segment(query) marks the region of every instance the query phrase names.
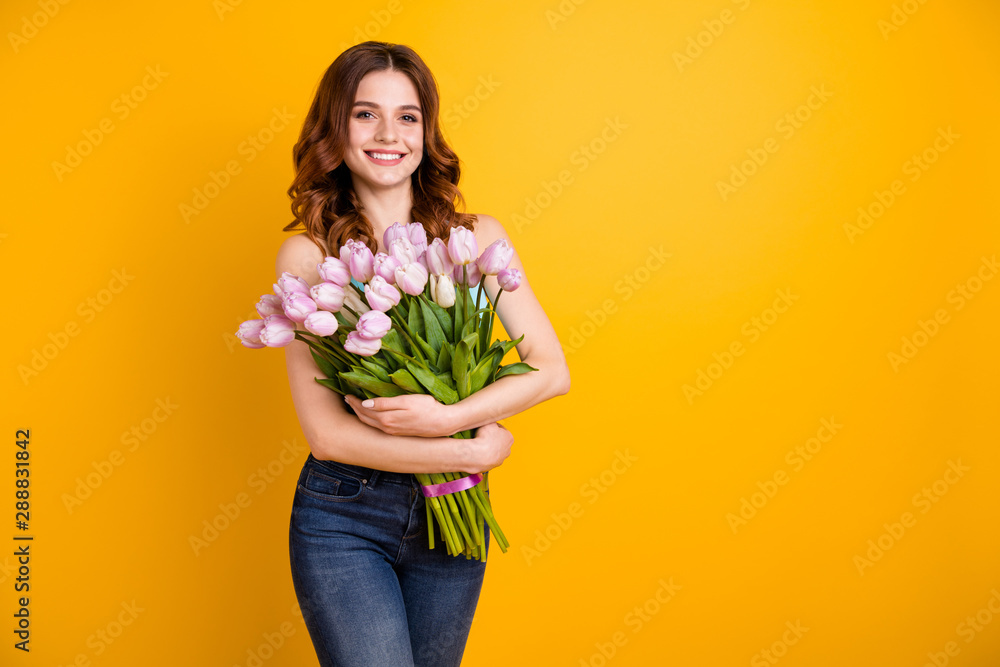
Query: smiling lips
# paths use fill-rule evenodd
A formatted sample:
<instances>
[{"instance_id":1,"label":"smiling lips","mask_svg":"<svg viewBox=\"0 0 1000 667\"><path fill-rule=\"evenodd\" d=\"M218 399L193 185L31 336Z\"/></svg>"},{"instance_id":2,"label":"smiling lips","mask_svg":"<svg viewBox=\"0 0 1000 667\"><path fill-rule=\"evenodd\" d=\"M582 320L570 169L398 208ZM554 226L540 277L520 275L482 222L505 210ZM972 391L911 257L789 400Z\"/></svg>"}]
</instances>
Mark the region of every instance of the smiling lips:
<instances>
[{"instance_id":1,"label":"smiling lips","mask_svg":"<svg viewBox=\"0 0 1000 667\"><path fill-rule=\"evenodd\" d=\"M394 165L400 163L405 156L404 154L397 152L364 151L371 161L377 164L384 165Z\"/></svg>"}]
</instances>

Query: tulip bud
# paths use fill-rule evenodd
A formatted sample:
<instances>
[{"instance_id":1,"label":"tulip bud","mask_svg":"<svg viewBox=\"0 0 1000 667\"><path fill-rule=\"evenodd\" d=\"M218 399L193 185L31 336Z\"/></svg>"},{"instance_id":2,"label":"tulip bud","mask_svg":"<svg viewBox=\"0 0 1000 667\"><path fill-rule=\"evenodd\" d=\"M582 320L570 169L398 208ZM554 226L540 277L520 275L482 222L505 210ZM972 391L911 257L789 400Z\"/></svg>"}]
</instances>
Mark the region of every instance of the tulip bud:
<instances>
[{"instance_id":1,"label":"tulip bud","mask_svg":"<svg viewBox=\"0 0 1000 667\"><path fill-rule=\"evenodd\" d=\"M476 262L471 262L465 265L466 275L467 287L474 287L478 285L481 278L481 273ZM463 284L462 265L456 265L453 270L452 276L456 285Z\"/></svg>"},{"instance_id":2,"label":"tulip bud","mask_svg":"<svg viewBox=\"0 0 1000 667\"><path fill-rule=\"evenodd\" d=\"M352 277L360 282L366 282L372 278L374 274L374 256L371 250L364 243L351 239L341 250L341 260L345 262L348 266ZM347 258L342 254L347 250Z\"/></svg>"},{"instance_id":3,"label":"tulip bud","mask_svg":"<svg viewBox=\"0 0 1000 667\"><path fill-rule=\"evenodd\" d=\"M426 249L425 256L425 260L429 273L433 274L442 275L449 274L453 269L454 265L450 258L447 247L443 241L439 238L435 238Z\"/></svg>"},{"instance_id":4,"label":"tulip bud","mask_svg":"<svg viewBox=\"0 0 1000 667\"><path fill-rule=\"evenodd\" d=\"M264 325L260 333L260 341L269 347L283 347L289 344L295 340L295 323L288 318L282 315L275 314L264 317Z\"/></svg>"},{"instance_id":5,"label":"tulip bud","mask_svg":"<svg viewBox=\"0 0 1000 667\"><path fill-rule=\"evenodd\" d=\"M394 274L395 270L400 264L399 260L392 256L382 252L375 254L374 263L374 270L376 275L381 277L390 284L393 284L395 280Z\"/></svg>"},{"instance_id":6,"label":"tulip bud","mask_svg":"<svg viewBox=\"0 0 1000 667\"><path fill-rule=\"evenodd\" d=\"M400 302L400 296L399 290L394 286L390 284L380 276L376 275L365 287L366 300L373 310L385 312Z\"/></svg>"},{"instance_id":7,"label":"tulip bud","mask_svg":"<svg viewBox=\"0 0 1000 667\"><path fill-rule=\"evenodd\" d=\"M295 322L302 323L310 313L317 311L317 305L307 293L291 292L283 300L282 304L285 316Z\"/></svg>"},{"instance_id":8,"label":"tulip bud","mask_svg":"<svg viewBox=\"0 0 1000 667\"><path fill-rule=\"evenodd\" d=\"M370 310L369 306L361 299L353 288L345 290L345 297L344 306L349 308L359 315ZM340 314L353 325L357 321L355 316L351 312L343 309Z\"/></svg>"},{"instance_id":9,"label":"tulip bud","mask_svg":"<svg viewBox=\"0 0 1000 667\"><path fill-rule=\"evenodd\" d=\"M262 318L271 314L279 314L283 313L282 300L279 296L272 294L262 295L256 306L256 310Z\"/></svg>"},{"instance_id":10,"label":"tulip bud","mask_svg":"<svg viewBox=\"0 0 1000 667\"><path fill-rule=\"evenodd\" d=\"M456 291L454 283L450 275L443 275L439 277L431 273L432 293L432 298L441 308L448 308L455 304L456 298Z\"/></svg>"},{"instance_id":11,"label":"tulip bud","mask_svg":"<svg viewBox=\"0 0 1000 667\"><path fill-rule=\"evenodd\" d=\"M478 248L475 236L473 232L467 228L459 226L451 228L449 238L447 243L449 255L452 262L458 265L468 264L474 261L478 255Z\"/></svg>"},{"instance_id":12,"label":"tulip bud","mask_svg":"<svg viewBox=\"0 0 1000 667\"><path fill-rule=\"evenodd\" d=\"M516 268L507 268L500 271L497 275L498 282L502 290L510 292L515 291L520 285L522 281L522 273Z\"/></svg>"},{"instance_id":13,"label":"tulip bud","mask_svg":"<svg viewBox=\"0 0 1000 667\"><path fill-rule=\"evenodd\" d=\"M392 320L383 312L376 310L372 310L365 313L361 316L356 324L355 329L362 337L370 339L382 338L392 327Z\"/></svg>"},{"instance_id":14,"label":"tulip bud","mask_svg":"<svg viewBox=\"0 0 1000 667\"><path fill-rule=\"evenodd\" d=\"M314 285L310 289L310 295L315 302L318 308L326 311L335 312L339 311L343 306L345 298L345 288L331 281L325 281Z\"/></svg>"},{"instance_id":15,"label":"tulip bud","mask_svg":"<svg viewBox=\"0 0 1000 667\"><path fill-rule=\"evenodd\" d=\"M389 248L390 254L398 260L400 264L403 264L416 262L418 253L413 245L407 237L401 237L394 240Z\"/></svg>"},{"instance_id":16,"label":"tulip bud","mask_svg":"<svg viewBox=\"0 0 1000 667\"><path fill-rule=\"evenodd\" d=\"M344 349L349 352L361 356L371 356L378 352L381 347L381 338L369 339L363 337L356 331L351 331L347 336L344 345Z\"/></svg>"},{"instance_id":17,"label":"tulip bud","mask_svg":"<svg viewBox=\"0 0 1000 667\"><path fill-rule=\"evenodd\" d=\"M337 330L339 323L334 313L323 310L318 310L308 315L304 321L304 325L307 330L317 335L324 336L330 336Z\"/></svg>"},{"instance_id":18,"label":"tulip bud","mask_svg":"<svg viewBox=\"0 0 1000 667\"><path fill-rule=\"evenodd\" d=\"M395 270L396 286L406 293L412 295L419 295L424 291L428 278L427 270L420 264L416 262L412 262L403 264Z\"/></svg>"},{"instance_id":19,"label":"tulip bud","mask_svg":"<svg viewBox=\"0 0 1000 667\"><path fill-rule=\"evenodd\" d=\"M475 262L483 275L495 275L501 270L507 268L513 256L513 249L509 242L504 238L500 238L490 244Z\"/></svg>"},{"instance_id":20,"label":"tulip bud","mask_svg":"<svg viewBox=\"0 0 1000 667\"><path fill-rule=\"evenodd\" d=\"M392 242L398 238L409 238L407 226L397 221L393 223L386 229L383 235L383 247L387 248L391 248Z\"/></svg>"},{"instance_id":21,"label":"tulip bud","mask_svg":"<svg viewBox=\"0 0 1000 667\"><path fill-rule=\"evenodd\" d=\"M241 323L238 330L235 335L246 348L257 349L265 347L265 345L260 339L260 334L264 326L264 319L252 319Z\"/></svg>"},{"instance_id":22,"label":"tulip bud","mask_svg":"<svg viewBox=\"0 0 1000 667\"><path fill-rule=\"evenodd\" d=\"M427 233L420 221L407 224L406 229L407 235L411 243L414 247L418 255L427 249L428 246Z\"/></svg>"},{"instance_id":23,"label":"tulip bud","mask_svg":"<svg viewBox=\"0 0 1000 667\"><path fill-rule=\"evenodd\" d=\"M290 293L295 292L307 294L310 286L303 279L288 272L283 272L278 281L277 285L280 290L279 296L284 296Z\"/></svg>"},{"instance_id":24,"label":"tulip bud","mask_svg":"<svg viewBox=\"0 0 1000 667\"><path fill-rule=\"evenodd\" d=\"M317 265L318 273L324 280L335 284L341 287L347 286L350 281L350 271L348 266L344 262L337 258L332 256L327 256L323 262Z\"/></svg>"}]
</instances>

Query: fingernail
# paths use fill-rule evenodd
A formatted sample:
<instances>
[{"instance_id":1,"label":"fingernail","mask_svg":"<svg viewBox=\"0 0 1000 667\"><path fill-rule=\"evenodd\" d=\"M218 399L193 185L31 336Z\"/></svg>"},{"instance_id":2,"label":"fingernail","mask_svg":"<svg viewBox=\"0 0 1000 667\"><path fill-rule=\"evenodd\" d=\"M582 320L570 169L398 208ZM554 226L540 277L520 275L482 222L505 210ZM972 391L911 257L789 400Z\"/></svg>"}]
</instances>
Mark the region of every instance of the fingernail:
<instances>
[{"instance_id":1,"label":"fingernail","mask_svg":"<svg viewBox=\"0 0 1000 667\"><path fill-rule=\"evenodd\" d=\"M374 401L371 399L366 399L366 400L362 402L362 406L365 407L370 408L374 406Z\"/></svg>"}]
</instances>

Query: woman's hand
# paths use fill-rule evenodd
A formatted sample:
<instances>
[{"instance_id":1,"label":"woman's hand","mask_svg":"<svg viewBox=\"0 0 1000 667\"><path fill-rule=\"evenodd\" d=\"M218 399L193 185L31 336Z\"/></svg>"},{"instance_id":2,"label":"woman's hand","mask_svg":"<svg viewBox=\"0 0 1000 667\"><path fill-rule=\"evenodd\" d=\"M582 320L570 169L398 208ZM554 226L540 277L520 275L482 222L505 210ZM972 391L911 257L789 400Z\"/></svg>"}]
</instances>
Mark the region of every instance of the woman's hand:
<instances>
[{"instance_id":1,"label":"woman's hand","mask_svg":"<svg viewBox=\"0 0 1000 667\"><path fill-rule=\"evenodd\" d=\"M377 428L390 435L433 437L451 436L454 432L451 428L449 406L441 403L428 394L408 394L394 397L379 397L363 400L354 396L345 396L345 400L351 407L363 423ZM365 407L365 403L369 403L372 407Z\"/></svg>"},{"instance_id":2,"label":"woman's hand","mask_svg":"<svg viewBox=\"0 0 1000 667\"><path fill-rule=\"evenodd\" d=\"M472 449L473 459L476 463L472 466L474 470L466 470L465 472L474 473L485 472L500 465L510 455L514 438L511 432L496 421L477 428L476 437L470 440L458 440L469 444Z\"/></svg>"}]
</instances>

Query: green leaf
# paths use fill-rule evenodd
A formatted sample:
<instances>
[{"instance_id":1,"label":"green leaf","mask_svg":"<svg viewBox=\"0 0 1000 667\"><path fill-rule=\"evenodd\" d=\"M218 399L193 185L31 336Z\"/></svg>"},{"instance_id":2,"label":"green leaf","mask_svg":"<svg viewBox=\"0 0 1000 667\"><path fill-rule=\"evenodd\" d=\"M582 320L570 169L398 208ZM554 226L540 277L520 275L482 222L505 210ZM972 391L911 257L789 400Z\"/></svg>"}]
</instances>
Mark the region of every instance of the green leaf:
<instances>
[{"instance_id":1,"label":"green leaf","mask_svg":"<svg viewBox=\"0 0 1000 667\"><path fill-rule=\"evenodd\" d=\"M353 371L339 373L340 378L377 396L385 397L402 395L406 393L403 389L394 384L381 381L372 377L366 373L361 373Z\"/></svg>"},{"instance_id":2,"label":"green leaf","mask_svg":"<svg viewBox=\"0 0 1000 667\"><path fill-rule=\"evenodd\" d=\"M526 363L522 362L518 362L501 367L495 378L497 379L507 375L516 375L539 370L536 368L532 367Z\"/></svg>"},{"instance_id":3,"label":"green leaf","mask_svg":"<svg viewBox=\"0 0 1000 667\"><path fill-rule=\"evenodd\" d=\"M458 401L458 395L455 390L427 369L420 366L412 361L408 361L406 365L411 374L426 388L435 399L445 404L452 404Z\"/></svg>"},{"instance_id":4,"label":"green leaf","mask_svg":"<svg viewBox=\"0 0 1000 667\"><path fill-rule=\"evenodd\" d=\"M475 393L492 382L500 357L500 347L494 347L487 352L472 371L470 375L471 393Z\"/></svg>"},{"instance_id":5,"label":"green leaf","mask_svg":"<svg viewBox=\"0 0 1000 667\"><path fill-rule=\"evenodd\" d=\"M424 326L422 311L420 307L411 303L408 314L408 325L411 335L415 335L424 338L426 337Z\"/></svg>"},{"instance_id":6,"label":"green leaf","mask_svg":"<svg viewBox=\"0 0 1000 667\"><path fill-rule=\"evenodd\" d=\"M471 394L470 367L473 358L473 347L478 339L478 333L474 332L468 335L461 340L456 347L452 362L452 373L459 396L463 399Z\"/></svg>"},{"instance_id":7,"label":"green leaf","mask_svg":"<svg viewBox=\"0 0 1000 667\"><path fill-rule=\"evenodd\" d=\"M422 298L418 298L422 314L422 318L425 329L427 341L436 354L430 357L435 359L440 352L442 345L446 340L445 336L437 317L428 305L426 300Z\"/></svg>"},{"instance_id":8,"label":"green leaf","mask_svg":"<svg viewBox=\"0 0 1000 667\"><path fill-rule=\"evenodd\" d=\"M441 307L432 300L428 300L427 306L430 308L438 320L442 330L449 336L452 336L454 331L453 326L453 321L449 311Z\"/></svg>"},{"instance_id":9,"label":"green leaf","mask_svg":"<svg viewBox=\"0 0 1000 667\"><path fill-rule=\"evenodd\" d=\"M335 377L331 378L314 378L316 382L342 395L346 395L347 393L341 386L339 380Z\"/></svg>"},{"instance_id":10,"label":"green leaf","mask_svg":"<svg viewBox=\"0 0 1000 667\"><path fill-rule=\"evenodd\" d=\"M337 370L331 362L326 359L323 355L316 351L317 350L310 345L310 351L318 369L328 378L335 377Z\"/></svg>"},{"instance_id":11,"label":"green leaf","mask_svg":"<svg viewBox=\"0 0 1000 667\"><path fill-rule=\"evenodd\" d=\"M391 382L388 372L382 366L368 358L360 358L360 364L374 376L381 381L387 383Z\"/></svg>"},{"instance_id":12,"label":"green leaf","mask_svg":"<svg viewBox=\"0 0 1000 667\"><path fill-rule=\"evenodd\" d=\"M403 389L412 394L422 394L426 393L425 388L419 384L412 374L404 368L400 368L394 372L389 376L392 382Z\"/></svg>"},{"instance_id":13,"label":"green leaf","mask_svg":"<svg viewBox=\"0 0 1000 667\"><path fill-rule=\"evenodd\" d=\"M445 341L442 346L440 353L435 364L437 368L442 369L451 368L452 363L453 349L452 343Z\"/></svg>"}]
</instances>

